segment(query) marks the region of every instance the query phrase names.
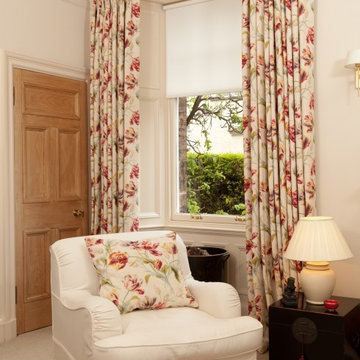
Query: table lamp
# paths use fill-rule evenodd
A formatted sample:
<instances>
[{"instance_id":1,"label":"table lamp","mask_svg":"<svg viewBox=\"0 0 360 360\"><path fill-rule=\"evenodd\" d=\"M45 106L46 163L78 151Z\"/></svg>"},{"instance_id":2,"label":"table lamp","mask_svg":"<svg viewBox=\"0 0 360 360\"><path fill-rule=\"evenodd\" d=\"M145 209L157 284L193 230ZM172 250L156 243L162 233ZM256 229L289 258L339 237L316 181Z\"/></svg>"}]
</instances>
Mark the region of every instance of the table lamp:
<instances>
[{"instance_id":1,"label":"table lamp","mask_svg":"<svg viewBox=\"0 0 360 360\"><path fill-rule=\"evenodd\" d=\"M307 303L322 305L325 299L330 298L335 285L335 272L329 268L329 261L343 260L353 256L344 238L332 217L317 216L301 218L296 225L294 233L284 254L284 257L289 259L306 262L306 266L302 270L300 274L300 281Z\"/></svg>"}]
</instances>

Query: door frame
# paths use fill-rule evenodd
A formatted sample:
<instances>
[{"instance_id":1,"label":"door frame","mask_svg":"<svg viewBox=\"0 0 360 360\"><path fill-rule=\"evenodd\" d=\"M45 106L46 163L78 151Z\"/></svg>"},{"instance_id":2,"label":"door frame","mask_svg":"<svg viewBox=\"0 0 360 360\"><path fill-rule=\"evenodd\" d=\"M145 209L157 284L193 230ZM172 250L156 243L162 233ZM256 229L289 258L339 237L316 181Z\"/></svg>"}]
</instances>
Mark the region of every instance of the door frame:
<instances>
[{"instance_id":1,"label":"door frame","mask_svg":"<svg viewBox=\"0 0 360 360\"><path fill-rule=\"evenodd\" d=\"M13 69L16 68L33 71L41 73L70 78L87 82L89 73L88 69L69 66L53 62L18 54L0 49L0 167L2 175L0 175L0 287L0 344L15 338L17 333L16 328L15 279L15 206L14 180L15 178L14 169L14 125L13 102Z\"/></svg>"}]
</instances>

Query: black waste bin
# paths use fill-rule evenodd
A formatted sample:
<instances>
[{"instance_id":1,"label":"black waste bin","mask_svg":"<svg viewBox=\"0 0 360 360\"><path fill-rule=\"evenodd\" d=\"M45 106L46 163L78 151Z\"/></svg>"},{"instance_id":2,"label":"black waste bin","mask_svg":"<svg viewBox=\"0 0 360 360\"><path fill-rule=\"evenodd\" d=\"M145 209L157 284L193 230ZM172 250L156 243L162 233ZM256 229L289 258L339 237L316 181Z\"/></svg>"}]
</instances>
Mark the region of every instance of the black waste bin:
<instances>
[{"instance_id":1,"label":"black waste bin","mask_svg":"<svg viewBox=\"0 0 360 360\"><path fill-rule=\"evenodd\" d=\"M225 264L230 255L227 250L219 247L187 246L190 269L194 279L201 281L226 282L225 275ZM193 250L197 250L199 249L204 250L208 253L205 255L191 255L191 253L195 253L198 251L191 251Z\"/></svg>"}]
</instances>

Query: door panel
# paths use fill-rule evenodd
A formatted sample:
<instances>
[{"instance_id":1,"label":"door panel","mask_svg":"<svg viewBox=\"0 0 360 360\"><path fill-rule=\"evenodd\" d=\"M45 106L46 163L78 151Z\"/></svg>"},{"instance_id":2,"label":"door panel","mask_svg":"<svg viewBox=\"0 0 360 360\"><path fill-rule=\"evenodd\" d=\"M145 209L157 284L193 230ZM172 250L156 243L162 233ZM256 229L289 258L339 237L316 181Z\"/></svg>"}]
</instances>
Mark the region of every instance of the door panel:
<instances>
[{"instance_id":1,"label":"door panel","mask_svg":"<svg viewBox=\"0 0 360 360\"><path fill-rule=\"evenodd\" d=\"M24 147L23 145L24 152L23 158L24 158L23 164L24 190L24 202L34 203L35 202L45 202L50 200L50 161L49 157L50 151L50 138L49 129L43 128L24 127Z\"/></svg>"},{"instance_id":2,"label":"door panel","mask_svg":"<svg viewBox=\"0 0 360 360\"><path fill-rule=\"evenodd\" d=\"M79 200L80 201L58 201L56 205L49 203L44 203L24 204L22 214L23 212L23 217L22 222L27 229L33 229L33 226L36 222L36 228L41 228L48 227L57 228L62 226L67 226L78 227L82 229L82 233L87 234L83 232L88 228L82 223L87 221L87 205L83 204L83 202ZM74 209L81 209L85 210L84 217L74 217L73 212ZM45 212L46 216L43 216Z\"/></svg>"},{"instance_id":3,"label":"door panel","mask_svg":"<svg viewBox=\"0 0 360 360\"><path fill-rule=\"evenodd\" d=\"M25 90L24 113L29 114L73 118L79 119L79 96L78 92L72 92L65 89L60 89L44 86L36 86L25 84Z\"/></svg>"},{"instance_id":4,"label":"door panel","mask_svg":"<svg viewBox=\"0 0 360 360\"><path fill-rule=\"evenodd\" d=\"M49 296L47 299L43 299L27 303L24 304L24 314L25 316L23 322L24 332L29 331L51 325L51 300ZM19 331L18 329L18 334L20 334Z\"/></svg>"},{"instance_id":5,"label":"door panel","mask_svg":"<svg viewBox=\"0 0 360 360\"><path fill-rule=\"evenodd\" d=\"M76 227L71 227L67 228L59 228L58 230L58 234L57 239L63 239L73 237L81 236L81 229Z\"/></svg>"},{"instance_id":6,"label":"door panel","mask_svg":"<svg viewBox=\"0 0 360 360\"><path fill-rule=\"evenodd\" d=\"M58 180L59 188L59 200L79 200L81 197L81 182L80 184L81 176L80 151L81 147L80 138L80 132L76 130L72 131L59 131L59 182Z\"/></svg>"},{"instance_id":7,"label":"door panel","mask_svg":"<svg viewBox=\"0 0 360 360\"><path fill-rule=\"evenodd\" d=\"M24 233L24 278L25 282L24 297L24 302L30 302L46 298L48 298L50 294L49 273L49 258L47 252L48 246L49 248L51 240L50 228L36 231Z\"/></svg>"},{"instance_id":8,"label":"door panel","mask_svg":"<svg viewBox=\"0 0 360 360\"><path fill-rule=\"evenodd\" d=\"M50 273L49 245L61 238L84 235L88 234L88 189L86 95L86 82L15 69L14 74L15 99L14 110L15 138L15 197L16 249L17 323L18 334L51 324ZM74 209L85 211L83 216L73 216Z\"/></svg>"}]
</instances>

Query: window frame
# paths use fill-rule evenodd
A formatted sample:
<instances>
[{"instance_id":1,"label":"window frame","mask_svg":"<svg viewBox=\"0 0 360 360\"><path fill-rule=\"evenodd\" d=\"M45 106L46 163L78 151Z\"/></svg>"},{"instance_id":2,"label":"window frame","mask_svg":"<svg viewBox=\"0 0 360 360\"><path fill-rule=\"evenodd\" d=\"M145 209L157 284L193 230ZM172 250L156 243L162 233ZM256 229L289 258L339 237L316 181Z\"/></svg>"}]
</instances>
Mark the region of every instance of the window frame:
<instances>
[{"instance_id":1,"label":"window frame","mask_svg":"<svg viewBox=\"0 0 360 360\"><path fill-rule=\"evenodd\" d=\"M178 181L179 177L178 154L178 98L170 98L168 102L169 135L168 138L168 155L169 182L168 187L169 191L168 212L168 220L169 224L179 227L187 227L203 229L216 229L224 231L228 231L245 232L245 216L229 215L205 214L189 214L177 212Z\"/></svg>"}]
</instances>

